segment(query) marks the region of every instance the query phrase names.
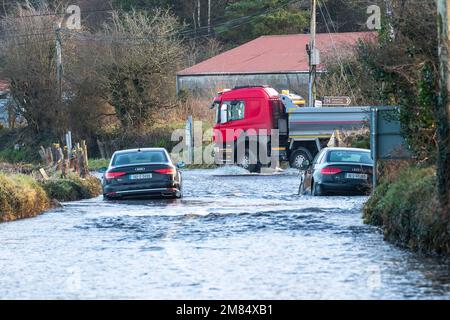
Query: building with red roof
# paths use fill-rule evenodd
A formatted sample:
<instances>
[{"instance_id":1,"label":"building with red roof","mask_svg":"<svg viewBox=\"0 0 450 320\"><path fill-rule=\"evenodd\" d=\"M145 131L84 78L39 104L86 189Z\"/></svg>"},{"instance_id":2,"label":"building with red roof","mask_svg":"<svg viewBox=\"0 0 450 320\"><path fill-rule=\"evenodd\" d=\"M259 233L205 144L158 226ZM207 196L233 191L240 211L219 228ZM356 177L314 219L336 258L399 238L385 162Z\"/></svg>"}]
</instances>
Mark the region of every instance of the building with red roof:
<instances>
[{"instance_id":1,"label":"building with red roof","mask_svg":"<svg viewBox=\"0 0 450 320\"><path fill-rule=\"evenodd\" d=\"M308 57L306 47L310 40L310 34L287 35L263 36L238 47L228 51L181 71L177 75L177 90L186 90L201 95L214 95L217 90L246 85L269 85L279 90L289 89L307 97L307 88L309 69ZM353 32L347 33L317 34L316 46L319 50L322 58L329 54L335 54L341 57L351 51L351 46L355 45L359 39L372 39L375 33L367 32Z\"/></svg>"}]
</instances>

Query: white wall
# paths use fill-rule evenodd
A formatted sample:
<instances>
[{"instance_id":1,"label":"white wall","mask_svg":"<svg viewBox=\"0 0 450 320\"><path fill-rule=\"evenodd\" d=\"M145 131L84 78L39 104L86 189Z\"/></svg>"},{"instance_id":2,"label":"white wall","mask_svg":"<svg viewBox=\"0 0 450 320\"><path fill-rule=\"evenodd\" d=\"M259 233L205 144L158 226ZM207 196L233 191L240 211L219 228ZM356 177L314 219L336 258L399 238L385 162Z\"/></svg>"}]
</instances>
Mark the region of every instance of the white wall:
<instances>
[{"instance_id":1,"label":"white wall","mask_svg":"<svg viewBox=\"0 0 450 320\"><path fill-rule=\"evenodd\" d=\"M307 98L308 82L308 73L289 73L285 74L257 74L223 75L188 76L178 76L178 90L186 90L198 96L212 97L215 96L217 91L221 89L230 89L236 86L253 85L268 85L280 91L284 89L290 90Z\"/></svg>"},{"instance_id":2,"label":"white wall","mask_svg":"<svg viewBox=\"0 0 450 320\"><path fill-rule=\"evenodd\" d=\"M0 124L4 126L7 126L8 124L8 116L6 108L6 105L8 100L0 98Z\"/></svg>"}]
</instances>

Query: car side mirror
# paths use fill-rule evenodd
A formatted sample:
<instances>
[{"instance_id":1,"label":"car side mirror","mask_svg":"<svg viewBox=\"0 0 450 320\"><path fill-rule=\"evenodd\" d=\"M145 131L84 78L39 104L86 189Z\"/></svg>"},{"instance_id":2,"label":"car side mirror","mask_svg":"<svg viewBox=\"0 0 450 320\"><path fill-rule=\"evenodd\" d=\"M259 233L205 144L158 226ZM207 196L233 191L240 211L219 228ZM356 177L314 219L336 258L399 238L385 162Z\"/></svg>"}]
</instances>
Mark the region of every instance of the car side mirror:
<instances>
[{"instance_id":1,"label":"car side mirror","mask_svg":"<svg viewBox=\"0 0 450 320\"><path fill-rule=\"evenodd\" d=\"M105 173L107 170L107 168L105 167L103 167L99 169L98 172L101 173Z\"/></svg>"},{"instance_id":2,"label":"car side mirror","mask_svg":"<svg viewBox=\"0 0 450 320\"><path fill-rule=\"evenodd\" d=\"M304 160L300 167L300 170L304 171L308 169L311 165L311 162L308 160Z\"/></svg>"},{"instance_id":3,"label":"car side mirror","mask_svg":"<svg viewBox=\"0 0 450 320\"><path fill-rule=\"evenodd\" d=\"M176 166L179 170L180 169L185 168L186 164L182 161L181 161L177 163Z\"/></svg>"}]
</instances>

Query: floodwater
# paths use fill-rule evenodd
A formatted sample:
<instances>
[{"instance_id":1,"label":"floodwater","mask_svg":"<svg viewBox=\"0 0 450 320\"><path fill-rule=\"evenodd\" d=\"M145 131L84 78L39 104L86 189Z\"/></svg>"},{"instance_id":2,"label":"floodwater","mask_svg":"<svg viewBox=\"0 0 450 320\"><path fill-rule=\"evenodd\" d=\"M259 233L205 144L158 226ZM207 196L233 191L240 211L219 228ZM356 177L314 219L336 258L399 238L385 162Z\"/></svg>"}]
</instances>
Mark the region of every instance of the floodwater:
<instances>
[{"instance_id":1,"label":"floodwater","mask_svg":"<svg viewBox=\"0 0 450 320\"><path fill-rule=\"evenodd\" d=\"M183 173L185 197L181 200L146 200L106 202L101 198L65 204L64 208L54 210L35 218L0 225L0 299L450 299L450 270L448 261L422 257L384 242L381 230L362 223L362 207L367 197L329 197L317 198L296 195L299 178L294 170L274 175L235 175L237 168L222 168L214 170L188 170Z\"/></svg>"}]
</instances>

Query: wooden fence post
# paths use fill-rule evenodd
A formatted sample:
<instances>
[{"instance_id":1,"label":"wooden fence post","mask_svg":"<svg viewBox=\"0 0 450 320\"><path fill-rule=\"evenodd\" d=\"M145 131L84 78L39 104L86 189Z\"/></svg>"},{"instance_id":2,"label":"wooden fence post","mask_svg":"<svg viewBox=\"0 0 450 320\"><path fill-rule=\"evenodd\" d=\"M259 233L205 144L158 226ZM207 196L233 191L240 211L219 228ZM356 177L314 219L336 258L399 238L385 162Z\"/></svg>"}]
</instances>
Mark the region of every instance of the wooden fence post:
<instances>
[{"instance_id":1,"label":"wooden fence post","mask_svg":"<svg viewBox=\"0 0 450 320\"><path fill-rule=\"evenodd\" d=\"M82 160L81 172L81 176L84 177L88 176L89 175L88 162L88 154L86 142L87 141L83 140L81 142L81 150L80 148Z\"/></svg>"}]
</instances>

